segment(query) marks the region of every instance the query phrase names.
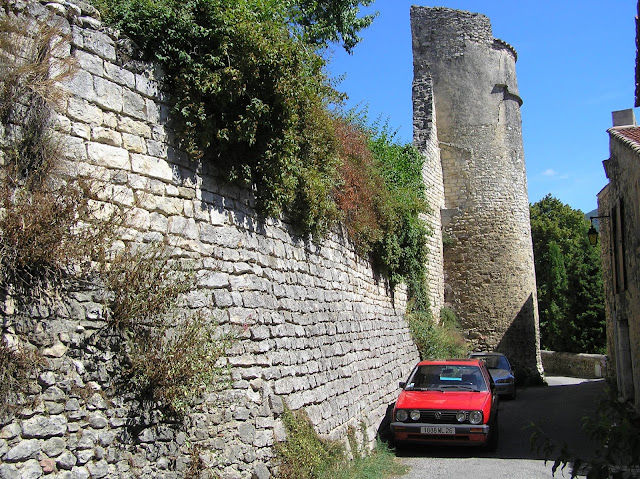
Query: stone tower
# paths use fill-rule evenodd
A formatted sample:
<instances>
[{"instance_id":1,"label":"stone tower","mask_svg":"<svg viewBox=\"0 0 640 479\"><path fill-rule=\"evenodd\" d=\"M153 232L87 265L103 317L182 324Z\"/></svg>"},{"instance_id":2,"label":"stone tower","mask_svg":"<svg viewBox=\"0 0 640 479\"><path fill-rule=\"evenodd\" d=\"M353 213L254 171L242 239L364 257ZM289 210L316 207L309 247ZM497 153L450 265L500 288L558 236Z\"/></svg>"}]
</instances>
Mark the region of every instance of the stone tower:
<instances>
[{"instance_id":1,"label":"stone tower","mask_svg":"<svg viewBox=\"0 0 640 479\"><path fill-rule=\"evenodd\" d=\"M432 269L442 265L444 284L438 281L433 273L430 287L435 305L444 303L454 309L475 350L498 350L510 356L522 375L538 379L541 372L536 286L521 126L521 99L518 92L515 67L517 55L511 45L493 38L489 19L484 15L449 9L412 6L411 13L414 66L413 100L414 110L414 142L427 158L425 175L434 212L430 219L440 245L432 245L430 264Z\"/></svg>"}]
</instances>

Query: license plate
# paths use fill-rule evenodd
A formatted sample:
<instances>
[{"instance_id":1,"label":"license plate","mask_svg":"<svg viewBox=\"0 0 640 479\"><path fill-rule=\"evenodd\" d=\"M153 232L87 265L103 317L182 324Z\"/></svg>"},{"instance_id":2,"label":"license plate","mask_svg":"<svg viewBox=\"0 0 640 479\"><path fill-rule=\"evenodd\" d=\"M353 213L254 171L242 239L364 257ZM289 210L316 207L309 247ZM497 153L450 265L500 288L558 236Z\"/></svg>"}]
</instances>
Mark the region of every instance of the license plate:
<instances>
[{"instance_id":1,"label":"license plate","mask_svg":"<svg viewBox=\"0 0 640 479\"><path fill-rule=\"evenodd\" d=\"M455 434L455 428L453 427L421 427L421 434L426 434L447 435L451 435Z\"/></svg>"}]
</instances>

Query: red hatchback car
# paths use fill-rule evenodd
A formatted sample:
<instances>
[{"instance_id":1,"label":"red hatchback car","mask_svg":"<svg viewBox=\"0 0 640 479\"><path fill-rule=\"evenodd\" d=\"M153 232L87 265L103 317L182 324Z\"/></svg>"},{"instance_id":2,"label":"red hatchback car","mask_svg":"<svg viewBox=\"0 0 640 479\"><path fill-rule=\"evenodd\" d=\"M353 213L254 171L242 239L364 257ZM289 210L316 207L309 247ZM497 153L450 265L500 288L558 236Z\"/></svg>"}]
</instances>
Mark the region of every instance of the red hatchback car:
<instances>
[{"instance_id":1,"label":"red hatchback car","mask_svg":"<svg viewBox=\"0 0 640 479\"><path fill-rule=\"evenodd\" d=\"M406 382L400 382L402 390L395 404L391 425L391 430L396 443L421 443L484 446L489 449L496 449L498 438L498 414L499 402L492 379L483 361L476 359L451 359L447 360L426 360L417 364Z\"/></svg>"}]
</instances>

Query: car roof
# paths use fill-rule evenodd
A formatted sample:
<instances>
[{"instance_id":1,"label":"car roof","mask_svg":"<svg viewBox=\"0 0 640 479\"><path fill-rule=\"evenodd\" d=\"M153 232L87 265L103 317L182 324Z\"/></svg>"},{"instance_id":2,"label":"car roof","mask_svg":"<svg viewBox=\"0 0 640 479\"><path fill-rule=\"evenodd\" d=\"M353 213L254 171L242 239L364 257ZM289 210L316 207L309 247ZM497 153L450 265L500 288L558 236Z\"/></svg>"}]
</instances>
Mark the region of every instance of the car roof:
<instances>
[{"instance_id":1,"label":"car roof","mask_svg":"<svg viewBox=\"0 0 640 479\"><path fill-rule=\"evenodd\" d=\"M481 360L472 358L453 358L451 359L431 359L420 361L418 364L419 366L426 365L480 365Z\"/></svg>"}]
</instances>

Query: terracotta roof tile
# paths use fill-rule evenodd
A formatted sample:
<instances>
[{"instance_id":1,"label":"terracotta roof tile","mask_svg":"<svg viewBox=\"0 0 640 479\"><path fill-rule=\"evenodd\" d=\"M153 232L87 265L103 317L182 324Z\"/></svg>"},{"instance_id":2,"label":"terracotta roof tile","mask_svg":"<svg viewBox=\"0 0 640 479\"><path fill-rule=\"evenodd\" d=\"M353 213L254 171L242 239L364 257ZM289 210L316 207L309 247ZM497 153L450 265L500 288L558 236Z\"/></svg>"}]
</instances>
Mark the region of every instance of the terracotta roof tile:
<instances>
[{"instance_id":1,"label":"terracotta roof tile","mask_svg":"<svg viewBox=\"0 0 640 479\"><path fill-rule=\"evenodd\" d=\"M611 136L615 137L632 147L636 151L640 152L640 127L615 127L608 130Z\"/></svg>"}]
</instances>

